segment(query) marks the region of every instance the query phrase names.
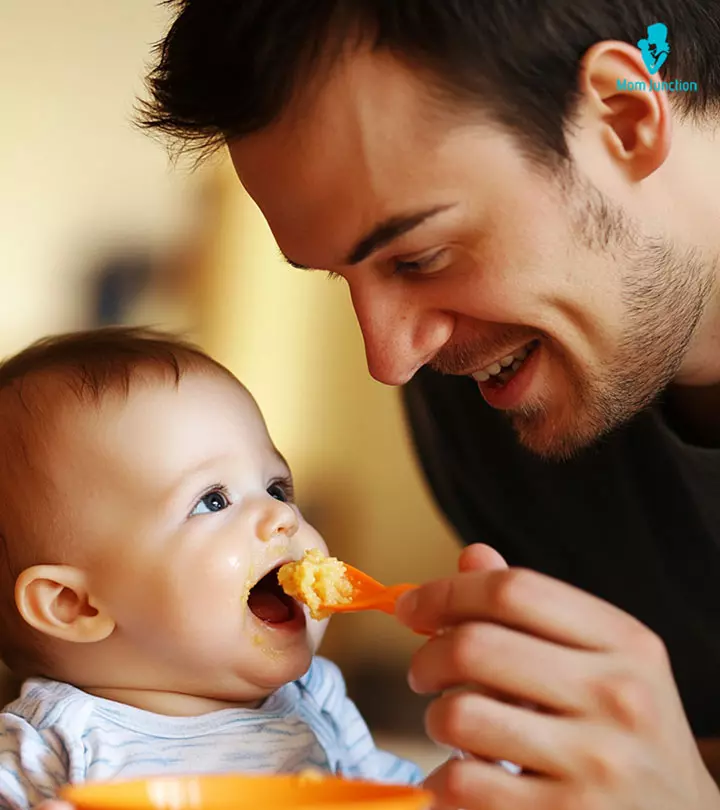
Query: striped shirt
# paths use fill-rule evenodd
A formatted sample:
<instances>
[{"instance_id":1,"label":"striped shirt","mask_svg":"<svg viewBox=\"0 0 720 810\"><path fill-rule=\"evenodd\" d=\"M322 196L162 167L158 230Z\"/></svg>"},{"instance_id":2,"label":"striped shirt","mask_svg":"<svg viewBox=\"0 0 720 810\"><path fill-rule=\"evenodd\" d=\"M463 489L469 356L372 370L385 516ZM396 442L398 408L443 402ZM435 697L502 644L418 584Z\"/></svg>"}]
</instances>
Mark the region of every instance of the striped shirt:
<instances>
[{"instance_id":1,"label":"striped shirt","mask_svg":"<svg viewBox=\"0 0 720 810\"><path fill-rule=\"evenodd\" d=\"M225 709L192 718L160 715L108 700L94 697L68 684L40 678L25 681L19 699L8 705L0 715L0 808L24 810L56 795L58 787L68 783L172 774L232 772L259 773L292 773L309 767L349 777L399 784L417 784L425 777L416 765L376 748L363 718L347 695L340 669L327 659L316 656L305 676L280 688L257 709Z\"/></svg>"}]
</instances>

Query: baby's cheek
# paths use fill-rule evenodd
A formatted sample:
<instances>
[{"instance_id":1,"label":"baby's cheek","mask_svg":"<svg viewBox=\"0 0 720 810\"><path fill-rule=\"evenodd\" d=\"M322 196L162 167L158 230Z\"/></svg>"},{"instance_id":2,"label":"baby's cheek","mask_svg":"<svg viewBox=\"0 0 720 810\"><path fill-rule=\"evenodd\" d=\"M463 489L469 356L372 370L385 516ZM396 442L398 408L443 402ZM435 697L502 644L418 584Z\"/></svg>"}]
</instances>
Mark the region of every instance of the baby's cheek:
<instances>
[{"instance_id":1,"label":"baby's cheek","mask_svg":"<svg viewBox=\"0 0 720 810\"><path fill-rule=\"evenodd\" d=\"M266 567L274 562L292 557L293 548L290 538L280 538L264 548L260 556L263 567Z\"/></svg>"},{"instance_id":2,"label":"baby's cheek","mask_svg":"<svg viewBox=\"0 0 720 810\"><path fill-rule=\"evenodd\" d=\"M305 525L306 529L302 536L302 545L303 551L315 548L319 549L325 557L329 555L329 551L328 546L320 534L313 527L306 523Z\"/></svg>"},{"instance_id":3,"label":"baby's cheek","mask_svg":"<svg viewBox=\"0 0 720 810\"><path fill-rule=\"evenodd\" d=\"M248 555L241 555L234 553L218 553L195 565L190 580L195 591L203 591L208 604L214 604L219 609L224 606L226 610L238 609L242 602L247 599L247 593L259 574L261 567L258 560L254 560Z\"/></svg>"},{"instance_id":4,"label":"baby's cheek","mask_svg":"<svg viewBox=\"0 0 720 810\"><path fill-rule=\"evenodd\" d=\"M307 609L305 609L306 618L307 622L308 634L313 654L316 652L320 645L328 625L329 619L325 619L317 621L310 618Z\"/></svg>"}]
</instances>

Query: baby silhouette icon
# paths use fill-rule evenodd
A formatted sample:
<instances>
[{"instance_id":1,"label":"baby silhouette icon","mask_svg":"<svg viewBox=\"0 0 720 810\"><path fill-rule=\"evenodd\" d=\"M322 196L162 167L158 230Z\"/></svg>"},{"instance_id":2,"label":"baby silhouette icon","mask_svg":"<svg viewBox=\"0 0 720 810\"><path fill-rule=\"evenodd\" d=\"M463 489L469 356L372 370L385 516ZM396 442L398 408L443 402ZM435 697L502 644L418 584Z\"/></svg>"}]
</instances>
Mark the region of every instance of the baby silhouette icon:
<instances>
[{"instance_id":1,"label":"baby silhouette icon","mask_svg":"<svg viewBox=\"0 0 720 810\"><path fill-rule=\"evenodd\" d=\"M662 23L656 23L648 26L647 34L647 38L639 40L637 45L641 52L646 66L651 75L655 75L665 62L670 51L670 47L667 41L667 26Z\"/></svg>"}]
</instances>

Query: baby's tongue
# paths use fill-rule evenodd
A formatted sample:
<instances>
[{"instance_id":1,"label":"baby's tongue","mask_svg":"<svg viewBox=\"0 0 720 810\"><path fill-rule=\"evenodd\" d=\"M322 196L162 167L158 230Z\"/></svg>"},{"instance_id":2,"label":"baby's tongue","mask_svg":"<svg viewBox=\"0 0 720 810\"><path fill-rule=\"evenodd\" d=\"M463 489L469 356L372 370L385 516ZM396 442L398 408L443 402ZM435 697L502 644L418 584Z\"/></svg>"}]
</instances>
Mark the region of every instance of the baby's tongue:
<instances>
[{"instance_id":1,"label":"baby's tongue","mask_svg":"<svg viewBox=\"0 0 720 810\"><path fill-rule=\"evenodd\" d=\"M248 601L248 606L255 616L264 621L274 623L280 623L288 621L292 618L292 613L290 605L285 602L276 594L268 590L257 588L251 591Z\"/></svg>"}]
</instances>

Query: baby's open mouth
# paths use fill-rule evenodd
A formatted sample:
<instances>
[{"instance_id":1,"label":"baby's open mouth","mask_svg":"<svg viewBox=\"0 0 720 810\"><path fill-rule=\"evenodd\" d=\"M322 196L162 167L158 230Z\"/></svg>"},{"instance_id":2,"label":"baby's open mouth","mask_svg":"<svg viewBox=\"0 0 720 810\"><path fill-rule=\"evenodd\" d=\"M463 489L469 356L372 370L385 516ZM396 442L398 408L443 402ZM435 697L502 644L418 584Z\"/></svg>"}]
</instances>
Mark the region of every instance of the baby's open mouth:
<instances>
[{"instance_id":1,"label":"baby's open mouth","mask_svg":"<svg viewBox=\"0 0 720 810\"><path fill-rule=\"evenodd\" d=\"M278 581L278 571L281 566L277 566L260 579L251 589L248 596L248 606L251 612L259 619L269 624L283 624L289 622L298 617L302 612L298 604L283 591Z\"/></svg>"}]
</instances>

